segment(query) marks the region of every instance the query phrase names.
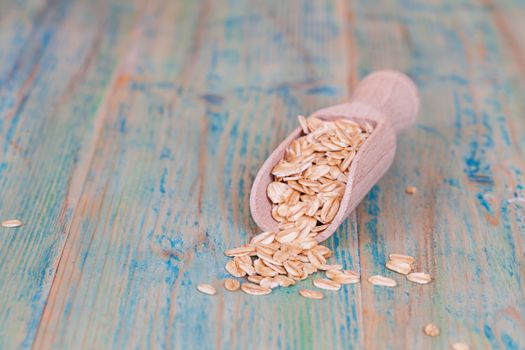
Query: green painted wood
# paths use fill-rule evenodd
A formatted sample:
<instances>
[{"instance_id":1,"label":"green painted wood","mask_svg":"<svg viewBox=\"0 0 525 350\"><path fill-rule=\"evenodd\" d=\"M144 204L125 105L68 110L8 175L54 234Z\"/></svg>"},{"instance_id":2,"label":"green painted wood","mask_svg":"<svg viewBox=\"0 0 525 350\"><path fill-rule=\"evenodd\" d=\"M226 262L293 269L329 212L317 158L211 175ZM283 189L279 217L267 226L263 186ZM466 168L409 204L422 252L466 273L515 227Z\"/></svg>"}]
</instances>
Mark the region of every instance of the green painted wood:
<instances>
[{"instance_id":1,"label":"green painted wood","mask_svg":"<svg viewBox=\"0 0 525 350\"><path fill-rule=\"evenodd\" d=\"M191 2L46 2L34 0L24 4L0 3L0 138L2 146L0 173L0 217L19 217L25 224L20 230L0 228L0 348L194 348L379 349L446 348L458 340L477 348L525 349L524 171L525 97L524 1L475 1L414 2L409 0L249 2L235 0ZM379 68L395 68L409 73L421 88L422 111L415 127L400 137L396 159L390 171L327 244L335 250L335 260L365 276L377 273L395 276L400 285L394 289L380 289L365 282L346 287L319 302L301 299L296 292L311 281L260 298L222 292L213 298L195 292L197 282L219 283L225 277L223 249L245 242L257 230L249 215L248 198L253 177L266 156L295 125L295 115L346 100L360 77ZM415 286L382 268L389 252L406 252L417 257L419 267L432 273L436 280L428 286ZM440 325L441 336L430 339L421 332L427 321ZM407 184L418 186L418 194L408 197L403 190Z\"/></svg>"}]
</instances>

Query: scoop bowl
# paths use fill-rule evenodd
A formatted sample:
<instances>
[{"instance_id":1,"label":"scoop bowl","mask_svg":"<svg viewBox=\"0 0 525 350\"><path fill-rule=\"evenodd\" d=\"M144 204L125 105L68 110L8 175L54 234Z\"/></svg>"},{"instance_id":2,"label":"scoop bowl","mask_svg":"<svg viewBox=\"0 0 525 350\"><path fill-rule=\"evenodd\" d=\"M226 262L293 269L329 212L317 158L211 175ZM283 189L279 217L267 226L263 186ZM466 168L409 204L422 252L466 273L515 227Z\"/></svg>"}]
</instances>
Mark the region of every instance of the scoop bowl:
<instances>
[{"instance_id":1,"label":"scoop bowl","mask_svg":"<svg viewBox=\"0 0 525 350\"><path fill-rule=\"evenodd\" d=\"M332 106L316 111L311 115L327 121L342 118L347 118L362 124L368 122L374 130L358 151L349 168L348 179L343 197L338 212L333 220L326 229L318 234L315 238L318 242L322 242L331 236L372 188L386 172L392 163L395 155L397 134L413 124L418 113L420 101L417 87L408 76L400 72L387 70L373 72L365 77L358 85L349 103ZM302 128L297 128L284 140L277 147L262 165L254 181L250 196L250 208L253 218L258 226L265 231L278 231L278 224L271 215L272 204L266 193L267 187L273 180L272 170L283 157L286 149L291 142L302 134Z\"/></svg>"}]
</instances>

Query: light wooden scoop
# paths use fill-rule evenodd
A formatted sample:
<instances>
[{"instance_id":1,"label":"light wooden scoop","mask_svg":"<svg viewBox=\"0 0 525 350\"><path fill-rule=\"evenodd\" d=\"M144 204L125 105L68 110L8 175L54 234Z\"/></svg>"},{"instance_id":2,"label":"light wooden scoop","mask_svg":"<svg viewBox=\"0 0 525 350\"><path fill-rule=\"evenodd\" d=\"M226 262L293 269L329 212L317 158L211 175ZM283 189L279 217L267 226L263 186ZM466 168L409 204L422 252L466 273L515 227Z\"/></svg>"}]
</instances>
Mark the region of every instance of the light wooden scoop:
<instances>
[{"instance_id":1,"label":"light wooden scoop","mask_svg":"<svg viewBox=\"0 0 525 350\"><path fill-rule=\"evenodd\" d=\"M348 118L360 123L367 122L373 126L374 130L357 153L349 169L348 180L343 198L338 212L331 224L316 236L317 241L322 242L332 235L339 226L385 173L393 162L396 148L396 134L414 124L419 108L420 101L417 88L410 78L402 73L395 71L377 71L370 74L359 83L349 103L332 106L320 110L312 114L320 119L329 120L341 118ZM283 157L285 150L291 141L299 137L302 131L300 127L295 130L280 144L263 164L254 181L250 197L250 207L252 215L257 225L265 231L278 230L277 222L273 218L271 214L272 205L266 194L267 186L272 180L271 172L274 167Z\"/></svg>"}]
</instances>

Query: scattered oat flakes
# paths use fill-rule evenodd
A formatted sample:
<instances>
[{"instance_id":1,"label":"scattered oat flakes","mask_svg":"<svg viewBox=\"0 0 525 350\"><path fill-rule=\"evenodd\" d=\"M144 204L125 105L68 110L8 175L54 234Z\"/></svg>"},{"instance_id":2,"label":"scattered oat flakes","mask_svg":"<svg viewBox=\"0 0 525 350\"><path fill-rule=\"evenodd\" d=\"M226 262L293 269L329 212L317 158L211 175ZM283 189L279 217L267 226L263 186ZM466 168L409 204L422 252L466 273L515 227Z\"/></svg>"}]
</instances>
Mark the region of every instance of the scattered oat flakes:
<instances>
[{"instance_id":1,"label":"scattered oat flakes","mask_svg":"<svg viewBox=\"0 0 525 350\"><path fill-rule=\"evenodd\" d=\"M1 225L4 227L9 228L14 228L22 226L22 222L20 220L14 219L10 219L12 220L8 220L2 221Z\"/></svg>"},{"instance_id":2,"label":"scattered oat flakes","mask_svg":"<svg viewBox=\"0 0 525 350\"><path fill-rule=\"evenodd\" d=\"M467 344L460 342L453 344L452 347L453 350L469 350L469 346Z\"/></svg>"},{"instance_id":3,"label":"scattered oat flakes","mask_svg":"<svg viewBox=\"0 0 525 350\"><path fill-rule=\"evenodd\" d=\"M270 288L266 288L256 284L250 283L243 283L241 286L242 291L243 291L248 294L255 295L265 295L270 294L272 290Z\"/></svg>"},{"instance_id":4,"label":"scattered oat flakes","mask_svg":"<svg viewBox=\"0 0 525 350\"><path fill-rule=\"evenodd\" d=\"M316 291L307 289L302 289L304 290L300 290L299 293L300 295L306 298L313 299L319 299L317 300L323 299L324 295L320 291Z\"/></svg>"},{"instance_id":5,"label":"scattered oat flakes","mask_svg":"<svg viewBox=\"0 0 525 350\"><path fill-rule=\"evenodd\" d=\"M430 323L426 325L423 330L426 335L433 337L438 336L440 332L438 327L434 324L432 323Z\"/></svg>"},{"instance_id":6,"label":"scattered oat flakes","mask_svg":"<svg viewBox=\"0 0 525 350\"><path fill-rule=\"evenodd\" d=\"M201 292L205 294L211 295L215 295L216 293L216 289L212 286L209 284L199 284L198 286L197 284L197 289Z\"/></svg>"},{"instance_id":7,"label":"scattered oat flakes","mask_svg":"<svg viewBox=\"0 0 525 350\"><path fill-rule=\"evenodd\" d=\"M370 277L369 276L368 281L372 284L378 286L392 287L396 287L398 283L394 280L390 278L383 276L379 275L375 275Z\"/></svg>"},{"instance_id":8,"label":"scattered oat flakes","mask_svg":"<svg viewBox=\"0 0 525 350\"><path fill-rule=\"evenodd\" d=\"M229 291L237 291L240 287L240 282L236 280L231 278L228 278L224 280L223 284L225 289Z\"/></svg>"},{"instance_id":9,"label":"scattered oat flakes","mask_svg":"<svg viewBox=\"0 0 525 350\"><path fill-rule=\"evenodd\" d=\"M407 186L405 190L407 194L416 194L417 190L418 189L414 186Z\"/></svg>"},{"instance_id":10,"label":"scattered oat flakes","mask_svg":"<svg viewBox=\"0 0 525 350\"><path fill-rule=\"evenodd\" d=\"M406 277L409 281L420 284L427 284L431 282L432 280L431 276L429 274L422 272L412 272L414 273L409 273Z\"/></svg>"}]
</instances>

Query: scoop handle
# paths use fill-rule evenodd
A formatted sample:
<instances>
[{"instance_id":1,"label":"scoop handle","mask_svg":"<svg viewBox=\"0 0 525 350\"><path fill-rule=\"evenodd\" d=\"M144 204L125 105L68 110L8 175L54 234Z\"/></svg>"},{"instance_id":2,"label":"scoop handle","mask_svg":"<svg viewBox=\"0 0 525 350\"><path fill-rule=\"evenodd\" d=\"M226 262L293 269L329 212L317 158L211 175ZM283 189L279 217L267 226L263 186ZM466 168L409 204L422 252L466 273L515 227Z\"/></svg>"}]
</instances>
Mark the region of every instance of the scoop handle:
<instances>
[{"instance_id":1,"label":"scoop handle","mask_svg":"<svg viewBox=\"0 0 525 350\"><path fill-rule=\"evenodd\" d=\"M357 86L351 98L351 104L356 103L360 103L374 108L380 112L382 116L388 118L397 133L407 128L413 124L416 118L419 109L420 101L417 88L413 81L406 75L400 72L391 70L380 70L372 73L366 76Z\"/></svg>"}]
</instances>

